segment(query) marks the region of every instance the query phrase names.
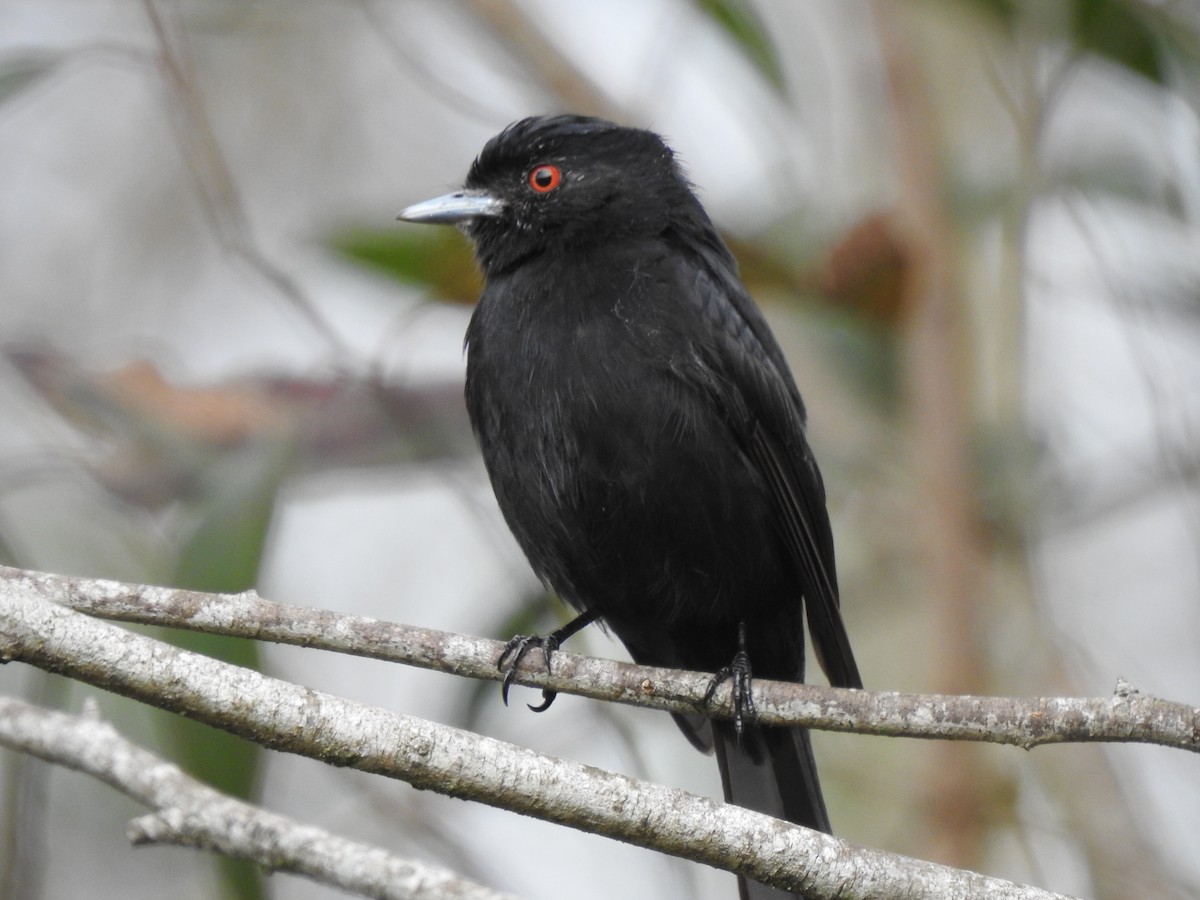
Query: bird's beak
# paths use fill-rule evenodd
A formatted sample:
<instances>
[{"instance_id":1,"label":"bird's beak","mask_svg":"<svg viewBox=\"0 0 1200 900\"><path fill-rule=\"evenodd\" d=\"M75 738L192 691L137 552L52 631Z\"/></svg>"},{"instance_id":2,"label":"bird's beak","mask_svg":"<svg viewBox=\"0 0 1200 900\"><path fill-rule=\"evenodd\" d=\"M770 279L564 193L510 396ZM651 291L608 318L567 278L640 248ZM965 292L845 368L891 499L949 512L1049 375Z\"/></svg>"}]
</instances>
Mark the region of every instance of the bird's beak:
<instances>
[{"instance_id":1,"label":"bird's beak","mask_svg":"<svg viewBox=\"0 0 1200 900\"><path fill-rule=\"evenodd\" d=\"M397 218L405 221L432 224L453 224L481 217L498 217L506 208L505 202L481 190L461 190L412 205L401 211Z\"/></svg>"}]
</instances>

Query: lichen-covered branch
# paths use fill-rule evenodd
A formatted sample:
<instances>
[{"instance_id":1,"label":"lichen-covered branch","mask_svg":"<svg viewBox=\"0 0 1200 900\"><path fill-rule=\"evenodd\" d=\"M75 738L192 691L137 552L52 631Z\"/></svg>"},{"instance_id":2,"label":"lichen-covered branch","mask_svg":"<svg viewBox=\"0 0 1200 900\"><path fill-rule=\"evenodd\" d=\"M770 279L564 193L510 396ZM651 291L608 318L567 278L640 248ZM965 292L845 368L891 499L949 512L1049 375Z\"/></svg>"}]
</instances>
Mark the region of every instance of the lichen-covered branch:
<instances>
[{"instance_id":1,"label":"lichen-covered branch","mask_svg":"<svg viewBox=\"0 0 1200 900\"><path fill-rule=\"evenodd\" d=\"M1044 744L1078 742L1140 742L1200 752L1200 708L1143 695L1121 682L1112 696L1097 698L1014 698L859 691L759 680L754 683L756 710L765 724L795 724L825 730L892 736L981 741L1031 748ZM0 567L0 582L15 578L26 582L39 596L97 617L180 628L337 651L408 664L474 678L499 679L495 664L502 645L498 642L326 611L290 606L267 600L253 593L222 595L34 573ZM518 683L594 698L677 712L692 712L702 705L710 675L651 668L557 652L552 675L546 673L537 654L521 671ZM726 690L707 711L716 716L728 715Z\"/></svg>"},{"instance_id":2,"label":"lichen-covered branch","mask_svg":"<svg viewBox=\"0 0 1200 900\"><path fill-rule=\"evenodd\" d=\"M131 822L126 830L133 844L165 843L202 848L253 861L269 869L288 871L365 896L387 900L516 900L444 869L395 857L382 849L346 839L224 795L187 775L180 768L129 742L90 708L81 716L46 709L0 695L0 745L89 774L155 811Z\"/></svg>"},{"instance_id":3,"label":"lichen-covered branch","mask_svg":"<svg viewBox=\"0 0 1200 900\"><path fill-rule=\"evenodd\" d=\"M272 748L407 781L417 787L488 804L733 871L762 882L815 897L1016 898L1044 900L1058 895L967 872L861 847L748 810L542 754L521 747L315 691L220 662L90 618L52 601L52 579L8 570L0 580L0 659L21 661L191 717Z\"/></svg>"}]
</instances>

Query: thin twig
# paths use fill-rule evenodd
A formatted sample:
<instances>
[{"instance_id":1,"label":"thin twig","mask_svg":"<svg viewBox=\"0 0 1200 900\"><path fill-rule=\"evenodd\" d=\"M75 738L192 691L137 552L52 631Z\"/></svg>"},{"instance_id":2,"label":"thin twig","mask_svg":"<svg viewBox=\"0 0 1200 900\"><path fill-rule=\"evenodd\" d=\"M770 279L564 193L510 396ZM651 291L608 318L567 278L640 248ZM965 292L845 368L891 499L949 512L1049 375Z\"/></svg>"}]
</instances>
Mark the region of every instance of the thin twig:
<instances>
[{"instance_id":1,"label":"thin twig","mask_svg":"<svg viewBox=\"0 0 1200 900\"><path fill-rule=\"evenodd\" d=\"M158 45L157 60L165 82L175 103L171 110L177 117L181 147L195 181L202 208L222 249L240 259L265 280L302 316L340 358L349 356L348 346L293 277L270 260L259 246L233 175L190 71L158 8L158 0L143 0L143 5Z\"/></svg>"}]
</instances>

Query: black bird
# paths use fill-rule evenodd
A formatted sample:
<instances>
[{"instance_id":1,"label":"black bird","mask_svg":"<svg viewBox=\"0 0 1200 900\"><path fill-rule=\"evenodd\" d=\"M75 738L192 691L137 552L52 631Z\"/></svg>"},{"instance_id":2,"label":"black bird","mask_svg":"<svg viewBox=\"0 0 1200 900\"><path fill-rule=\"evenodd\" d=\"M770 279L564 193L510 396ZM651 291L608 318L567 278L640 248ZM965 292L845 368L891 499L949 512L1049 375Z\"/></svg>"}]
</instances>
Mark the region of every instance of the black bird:
<instances>
[{"instance_id":1,"label":"black bird","mask_svg":"<svg viewBox=\"0 0 1200 900\"><path fill-rule=\"evenodd\" d=\"M586 623L601 619L640 664L733 674L738 724L676 715L681 728L696 747L717 750L726 800L825 832L830 830L807 731L753 725L749 673L773 679L803 680L805 616L821 666L835 686L862 687L839 609L833 545L822 480L806 438L804 405L778 344L740 280L735 260L713 226L670 148L654 133L579 115L521 119L489 141L471 167L464 189L405 209L399 218L414 222L459 223L473 242L486 284L467 331L466 404L500 508L536 573L582 615L540 643L547 654ZM500 663L512 672L532 643L517 637ZM741 897L792 896L742 879Z\"/></svg>"}]
</instances>

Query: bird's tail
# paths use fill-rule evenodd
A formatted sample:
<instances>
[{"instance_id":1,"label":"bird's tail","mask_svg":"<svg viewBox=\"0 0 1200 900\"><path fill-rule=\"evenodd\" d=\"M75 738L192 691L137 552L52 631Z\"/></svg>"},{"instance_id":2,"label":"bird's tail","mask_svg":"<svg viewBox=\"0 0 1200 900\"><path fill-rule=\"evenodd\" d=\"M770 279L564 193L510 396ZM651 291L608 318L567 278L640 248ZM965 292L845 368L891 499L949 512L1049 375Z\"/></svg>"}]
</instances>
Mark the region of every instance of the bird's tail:
<instances>
[{"instance_id":1,"label":"bird's tail","mask_svg":"<svg viewBox=\"0 0 1200 900\"><path fill-rule=\"evenodd\" d=\"M714 745L721 773L725 799L731 803L807 827L827 832L831 830L820 786L808 732L804 729L750 726L744 729L740 741L729 723L713 722ZM782 900L801 896L738 877L741 900Z\"/></svg>"}]
</instances>

